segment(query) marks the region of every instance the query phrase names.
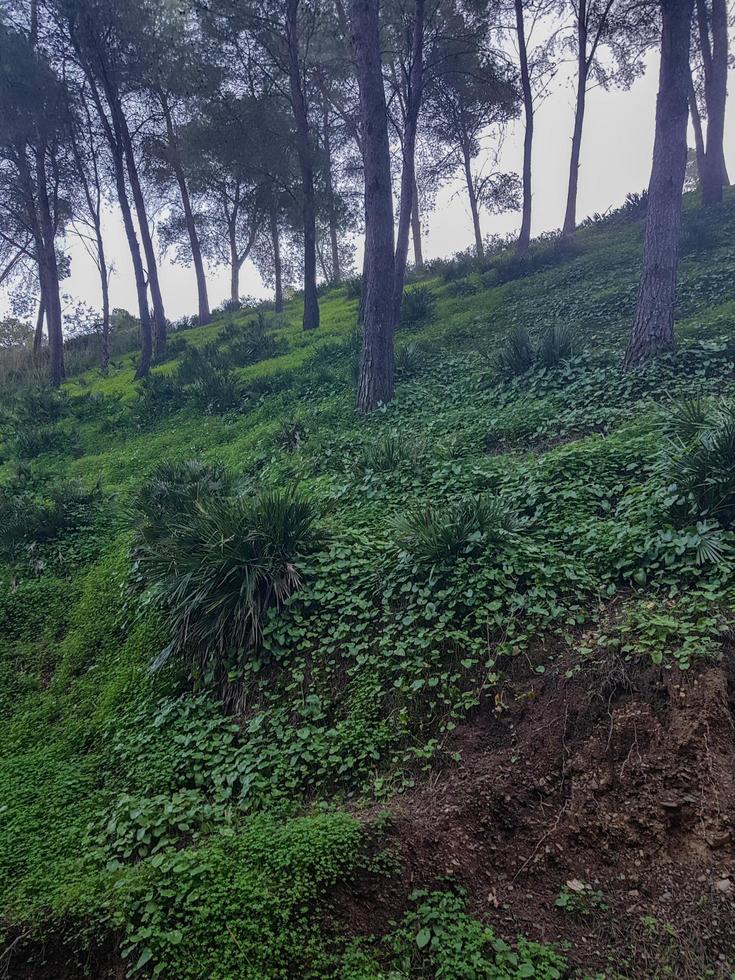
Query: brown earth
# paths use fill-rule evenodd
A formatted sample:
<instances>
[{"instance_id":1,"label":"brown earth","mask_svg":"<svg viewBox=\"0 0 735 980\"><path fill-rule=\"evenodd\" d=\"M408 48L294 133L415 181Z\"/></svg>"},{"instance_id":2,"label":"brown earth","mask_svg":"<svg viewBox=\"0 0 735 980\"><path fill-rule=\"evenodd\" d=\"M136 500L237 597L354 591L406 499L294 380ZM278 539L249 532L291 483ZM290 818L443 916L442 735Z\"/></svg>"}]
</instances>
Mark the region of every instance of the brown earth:
<instances>
[{"instance_id":1,"label":"brown earth","mask_svg":"<svg viewBox=\"0 0 735 980\"><path fill-rule=\"evenodd\" d=\"M460 751L462 760L393 805L393 841L405 873L400 887L386 892L383 880L346 900L354 931L373 934L399 915L410 890L450 876L470 891L472 911L508 938L521 932L537 940L572 943L568 955L577 976L701 978L707 976L735 976L735 734L732 651L725 666L711 666L698 673L650 669L632 677L615 660L568 680L563 667L553 674L511 681L494 705L488 705L474 722L457 730L447 751ZM589 914L570 913L553 905L563 886L569 881L602 893L606 911L587 901Z\"/></svg>"}]
</instances>

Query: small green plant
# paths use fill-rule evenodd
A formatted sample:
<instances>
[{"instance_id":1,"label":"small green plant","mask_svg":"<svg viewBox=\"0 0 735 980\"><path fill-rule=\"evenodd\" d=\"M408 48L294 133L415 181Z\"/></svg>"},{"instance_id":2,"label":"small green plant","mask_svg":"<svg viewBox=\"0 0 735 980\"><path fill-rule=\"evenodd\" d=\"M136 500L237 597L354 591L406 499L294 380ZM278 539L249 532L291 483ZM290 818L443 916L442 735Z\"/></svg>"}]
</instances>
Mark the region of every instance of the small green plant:
<instances>
[{"instance_id":1,"label":"small green plant","mask_svg":"<svg viewBox=\"0 0 735 980\"><path fill-rule=\"evenodd\" d=\"M436 294L431 288L425 285L418 285L405 290L401 310L401 325L407 328L414 328L423 325L431 320L435 314L436 304Z\"/></svg>"},{"instance_id":2,"label":"small green plant","mask_svg":"<svg viewBox=\"0 0 735 980\"><path fill-rule=\"evenodd\" d=\"M555 907L570 915L586 918L592 917L608 910L608 906L601 891L593 889L591 885L575 878L565 883L554 903Z\"/></svg>"},{"instance_id":3,"label":"small green plant","mask_svg":"<svg viewBox=\"0 0 735 980\"><path fill-rule=\"evenodd\" d=\"M525 373L534 365L534 352L528 332L523 326L516 326L508 335L504 345L495 357L495 368L500 375L507 378L511 378Z\"/></svg>"},{"instance_id":4,"label":"small green plant","mask_svg":"<svg viewBox=\"0 0 735 980\"><path fill-rule=\"evenodd\" d=\"M346 299L351 300L360 300L362 293L362 276L358 275L346 280L344 286Z\"/></svg>"},{"instance_id":5,"label":"small green plant","mask_svg":"<svg viewBox=\"0 0 735 980\"><path fill-rule=\"evenodd\" d=\"M539 345L536 357L537 362L541 367L551 368L556 366L569 358L573 353L572 332L566 325L555 325L545 332Z\"/></svg>"},{"instance_id":6,"label":"small green plant","mask_svg":"<svg viewBox=\"0 0 735 980\"><path fill-rule=\"evenodd\" d=\"M132 408L133 416L138 425L150 425L178 411L184 406L186 399L186 393L181 384L173 376L157 373L153 373L142 379L138 391L138 397Z\"/></svg>"},{"instance_id":7,"label":"small green plant","mask_svg":"<svg viewBox=\"0 0 735 980\"><path fill-rule=\"evenodd\" d=\"M402 380L407 380L417 375L421 367L422 361L422 352L420 346L415 342L411 342L398 348L396 352L395 363L395 372L397 377Z\"/></svg>"},{"instance_id":8,"label":"small green plant","mask_svg":"<svg viewBox=\"0 0 735 980\"><path fill-rule=\"evenodd\" d=\"M496 980L518 980L525 977L533 977L539 980L559 980L566 971L566 961L552 946L533 942L523 937L518 938L515 947L496 935L492 928L468 915L466 893L461 888L453 892L415 890L409 898L416 907L407 913L400 927L389 938L388 943L393 952L400 976L434 977L449 980L476 980L482 976Z\"/></svg>"},{"instance_id":9,"label":"small green plant","mask_svg":"<svg viewBox=\"0 0 735 980\"><path fill-rule=\"evenodd\" d=\"M230 494L232 490L232 479L221 465L204 463L199 460L165 461L158 465L136 496L133 505L133 510L142 516L138 531L148 541L160 538L167 532L168 524L184 515L191 515L212 500Z\"/></svg>"},{"instance_id":10,"label":"small green plant","mask_svg":"<svg viewBox=\"0 0 735 980\"><path fill-rule=\"evenodd\" d=\"M490 544L499 545L508 539L518 528L517 517L503 500L493 497L482 496L461 499L437 506L430 503L412 507L393 521L394 540L396 547L419 563L433 564L463 554L470 555L479 552Z\"/></svg>"},{"instance_id":11,"label":"small green plant","mask_svg":"<svg viewBox=\"0 0 735 980\"><path fill-rule=\"evenodd\" d=\"M361 455L359 462L360 466L364 471L379 472L392 472L404 461L411 458L413 447L409 445L405 438L395 431L389 431L382 434L366 446Z\"/></svg>"},{"instance_id":12,"label":"small green plant","mask_svg":"<svg viewBox=\"0 0 735 980\"><path fill-rule=\"evenodd\" d=\"M222 414L238 408L242 404L243 392L241 387L233 373L229 371L212 368L197 379L188 389L188 395L194 405L207 414Z\"/></svg>"}]
</instances>

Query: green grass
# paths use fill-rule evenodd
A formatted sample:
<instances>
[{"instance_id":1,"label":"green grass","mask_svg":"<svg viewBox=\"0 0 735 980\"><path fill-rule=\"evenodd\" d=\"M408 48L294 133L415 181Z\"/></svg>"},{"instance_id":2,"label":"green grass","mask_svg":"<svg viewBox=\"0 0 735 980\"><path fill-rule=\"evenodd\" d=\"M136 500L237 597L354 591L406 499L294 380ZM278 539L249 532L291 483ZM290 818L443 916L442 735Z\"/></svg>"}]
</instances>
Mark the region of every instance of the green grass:
<instances>
[{"instance_id":1,"label":"green grass","mask_svg":"<svg viewBox=\"0 0 735 980\"><path fill-rule=\"evenodd\" d=\"M103 501L82 526L43 546L20 549L0 573L0 713L0 912L8 939L72 936L78 948L117 935L133 975L175 977L388 977L383 968L430 969L404 939L412 916L434 914L435 895L390 935L358 949L340 931L328 909L330 888L350 888L356 876L392 873L375 856L369 833L350 813L412 785L445 759L443 741L507 672L512 659L550 636L549 651L569 647L580 624L594 641L579 663L613 648L627 659L688 668L720 657L735 598L732 527L708 527L707 516L672 511L663 426L670 402L686 397L733 398L732 338L735 327L735 196L730 195L704 248L693 233L682 263L678 353L627 377L619 370L635 299L641 254L641 221L617 218L582 230L575 254L532 274L492 287L493 267L470 275L478 291L458 297L439 273L424 278L437 300L432 320L399 333L399 344L417 341L416 363L390 406L366 419L354 413L355 305L340 287L322 297L320 330L305 334L298 300L268 325L282 353L234 371L243 393L241 408L218 416L186 406L153 423L137 422L133 355L118 358L105 379L94 370L69 380L62 425L74 451L44 452L23 464L38 493L67 478L100 485ZM202 678L190 678L179 661L152 675L147 667L170 639L164 611L139 590L130 555L132 500L162 459L195 459L224 464L242 490L295 486L316 505L325 543L301 568L302 587L265 625L262 653L236 665L243 717L228 717ZM515 519L507 541L473 524L431 561L418 557L395 530L405 513L471 513L480 497L499 499ZM572 334L573 355L559 365L503 381L494 370L495 357L512 328L524 327L535 345L549 328L562 326ZM493 934L459 910L431 949L432 963L445 963L457 941L486 958ZM2 423L1 478L7 484L18 465L13 449L17 426L10 412ZM183 333L189 345L212 343L225 322L248 323L244 312ZM602 602L625 596L627 612L614 631L595 619ZM554 953L534 948L528 953L556 976ZM719 547L719 560L699 562L703 536ZM649 600L662 596L676 614L654 616ZM155 371L175 373L174 360Z\"/></svg>"}]
</instances>

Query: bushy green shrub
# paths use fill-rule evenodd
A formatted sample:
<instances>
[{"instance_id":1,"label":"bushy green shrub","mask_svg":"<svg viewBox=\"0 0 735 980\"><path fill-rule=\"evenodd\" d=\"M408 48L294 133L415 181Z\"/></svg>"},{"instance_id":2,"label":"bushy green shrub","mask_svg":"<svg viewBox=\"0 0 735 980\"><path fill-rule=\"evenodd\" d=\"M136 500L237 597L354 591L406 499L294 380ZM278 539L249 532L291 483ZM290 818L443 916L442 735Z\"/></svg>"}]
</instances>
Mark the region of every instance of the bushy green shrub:
<instances>
[{"instance_id":1,"label":"bushy green shrub","mask_svg":"<svg viewBox=\"0 0 735 980\"><path fill-rule=\"evenodd\" d=\"M193 383L188 389L188 395L195 406L205 413L214 414L223 414L237 408L242 404L243 396L243 389L232 372L226 370L210 369Z\"/></svg>"},{"instance_id":2,"label":"bushy green shrub","mask_svg":"<svg viewBox=\"0 0 735 980\"><path fill-rule=\"evenodd\" d=\"M212 497L197 506L186 503L180 513L168 521L169 533L148 534L144 525L139 531L136 552L139 573L149 592L164 608L172 641L155 662L160 666L172 654L185 657L195 670L224 684L228 665L235 664L245 651L258 651L265 618L270 609L279 609L302 580L297 566L298 558L312 550L320 540L314 505L293 491L263 491L254 497Z\"/></svg>"},{"instance_id":3,"label":"bushy green shrub","mask_svg":"<svg viewBox=\"0 0 735 980\"><path fill-rule=\"evenodd\" d=\"M401 380L406 380L415 376L420 370L423 359L421 345L413 341L397 348L395 359L395 373L397 378Z\"/></svg>"},{"instance_id":4,"label":"bushy green shrub","mask_svg":"<svg viewBox=\"0 0 735 980\"><path fill-rule=\"evenodd\" d=\"M431 288L425 285L418 285L405 290L401 308L401 325L408 328L417 327L429 322L434 316L436 308L436 294Z\"/></svg>"},{"instance_id":5,"label":"bushy green shrub","mask_svg":"<svg viewBox=\"0 0 735 980\"><path fill-rule=\"evenodd\" d=\"M206 464L198 460L164 461L156 468L137 494L133 503L133 510L141 516L138 525L140 535L149 543L163 536L166 532L170 522L178 519L183 515L190 515L214 499L229 495L232 490L232 478L224 468L216 464Z\"/></svg>"},{"instance_id":6,"label":"bushy green shrub","mask_svg":"<svg viewBox=\"0 0 735 980\"><path fill-rule=\"evenodd\" d=\"M11 559L23 546L34 546L57 540L64 534L84 527L90 520L90 508L100 497L99 486L89 490L79 481L67 480L44 487L36 484L27 470L20 468L8 483L0 486L0 526L3 530L0 536L0 555Z\"/></svg>"},{"instance_id":7,"label":"bushy green shrub","mask_svg":"<svg viewBox=\"0 0 735 980\"><path fill-rule=\"evenodd\" d=\"M13 408L13 414L21 425L34 426L40 426L57 421L65 415L69 408L70 403L67 395L62 391L45 384L35 384L21 391L15 398Z\"/></svg>"},{"instance_id":8,"label":"bushy green shrub","mask_svg":"<svg viewBox=\"0 0 735 980\"><path fill-rule=\"evenodd\" d=\"M666 457L667 476L671 482L671 501L675 510L685 515L714 519L723 527L731 527L735 521L735 406L730 403L722 403L709 409L701 400L684 402L668 421L670 444Z\"/></svg>"},{"instance_id":9,"label":"bushy green shrub","mask_svg":"<svg viewBox=\"0 0 735 980\"><path fill-rule=\"evenodd\" d=\"M43 425L22 425L17 428L10 443L13 454L20 460L29 460L50 452L61 452L69 449L73 441L71 434L58 423Z\"/></svg>"},{"instance_id":10,"label":"bushy green shrub","mask_svg":"<svg viewBox=\"0 0 735 980\"><path fill-rule=\"evenodd\" d=\"M176 378L167 374L153 373L141 380L138 391L138 397L132 407L133 418L139 425L150 425L180 410L186 402L186 392Z\"/></svg>"},{"instance_id":11,"label":"bushy green shrub","mask_svg":"<svg viewBox=\"0 0 735 980\"><path fill-rule=\"evenodd\" d=\"M517 326L508 334L504 346L495 354L494 363L497 371L502 377L510 378L523 374L533 366L535 358L533 349L529 335L525 327Z\"/></svg>"},{"instance_id":12,"label":"bushy green shrub","mask_svg":"<svg viewBox=\"0 0 735 980\"><path fill-rule=\"evenodd\" d=\"M571 356L573 351L572 332L566 325L555 325L545 332L539 345L536 357L537 362L540 366L548 368L556 366Z\"/></svg>"},{"instance_id":13,"label":"bushy green shrub","mask_svg":"<svg viewBox=\"0 0 735 980\"><path fill-rule=\"evenodd\" d=\"M393 521L394 542L397 548L418 563L432 564L464 554L474 554L491 544L499 545L515 532L518 526L517 517L504 501L497 497L481 496L460 499L437 506L430 504L410 507Z\"/></svg>"}]
</instances>

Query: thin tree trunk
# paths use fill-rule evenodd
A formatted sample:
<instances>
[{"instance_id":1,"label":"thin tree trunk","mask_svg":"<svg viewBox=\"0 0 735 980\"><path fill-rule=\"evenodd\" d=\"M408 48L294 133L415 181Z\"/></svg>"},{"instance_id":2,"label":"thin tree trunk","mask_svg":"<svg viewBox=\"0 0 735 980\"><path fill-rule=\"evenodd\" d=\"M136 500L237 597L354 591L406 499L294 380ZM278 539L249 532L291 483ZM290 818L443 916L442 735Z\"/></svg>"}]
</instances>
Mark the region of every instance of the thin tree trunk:
<instances>
[{"instance_id":1,"label":"thin tree trunk","mask_svg":"<svg viewBox=\"0 0 735 980\"><path fill-rule=\"evenodd\" d=\"M100 358L100 370L103 375L107 375L110 361L110 312L108 272L101 234L98 240L98 259L100 275L102 302L102 328Z\"/></svg>"},{"instance_id":2,"label":"thin tree trunk","mask_svg":"<svg viewBox=\"0 0 735 980\"><path fill-rule=\"evenodd\" d=\"M211 320L206 280L201 249L186 179L179 154L178 146L169 104L165 93L161 92L159 96L163 110L170 153L169 161L179 188L185 219L197 284L198 298L198 321L201 326L207 324Z\"/></svg>"},{"instance_id":3,"label":"thin tree trunk","mask_svg":"<svg viewBox=\"0 0 735 980\"><path fill-rule=\"evenodd\" d=\"M662 20L661 60L656 115L656 128L645 233L643 267L634 322L623 368L629 370L660 353L674 349L675 343L673 327L680 228L682 191L686 165L689 73L689 47L693 0L661 0Z\"/></svg>"},{"instance_id":4,"label":"thin tree trunk","mask_svg":"<svg viewBox=\"0 0 735 980\"><path fill-rule=\"evenodd\" d=\"M574 235L576 228L578 185L582 135L586 101L588 64L587 59L587 16L585 0L580 0L577 16L578 32L577 40L578 48L578 67L575 115L571 152L566 209L562 232L566 236Z\"/></svg>"},{"instance_id":5,"label":"thin tree trunk","mask_svg":"<svg viewBox=\"0 0 735 980\"><path fill-rule=\"evenodd\" d=\"M240 265L238 256L235 217L228 223L229 240L230 262L230 296L232 301L239 301L239 275Z\"/></svg>"},{"instance_id":6,"label":"thin tree trunk","mask_svg":"<svg viewBox=\"0 0 735 980\"><path fill-rule=\"evenodd\" d=\"M125 116L115 91L115 103L112 110L118 117L119 128L129 181L136 209L144 253L146 257L149 285L154 313L155 347L155 357L159 360L165 358L166 338L166 320L159 280L155 252L152 241L145 202L139 179L133 146Z\"/></svg>"},{"instance_id":7,"label":"thin tree trunk","mask_svg":"<svg viewBox=\"0 0 735 980\"><path fill-rule=\"evenodd\" d=\"M705 149L701 115L698 108L696 93L690 69L688 92L690 116L694 133L697 170L700 187L701 187L704 175L706 165L705 158Z\"/></svg>"},{"instance_id":8,"label":"thin tree trunk","mask_svg":"<svg viewBox=\"0 0 735 980\"><path fill-rule=\"evenodd\" d=\"M127 193L124 159L117 119L110 104L112 115L112 123L108 120L95 79L94 74L77 35L74 22L71 18L68 23L72 41L88 82L95 108L109 146L113 163L117 194L127 241L133 267L141 328L141 357L135 374L136 378L143 378L149 373L152 355L152 328L148 304L147 287L142 258ZM106 66L100 57L103 84L109 101L110 93L106 78Z\"/></svg>"},{"instance_id":9,"label":"thin tree trunk","mask_svg":"<svg viewBox=\"0 0 735 980\"><path fill-rule=\"evenodd\" d=\"M296 140L302 178L302 207L304 231L304 301L303 330L310 330L318 327L320 317L318 301L316 275L316 212L312 156L309 133L308 114L302 84L300 65L297 15L299 0L286 0L286 19L289 60L289 73L290 91L297 136Z\"/></svg>"},{"instance_id":10,"label":"thin tree trunk","mask_svg":"<svg viewBox=\"0 0 735 980\"><path fill-rule=\"evenodd\" d=\"M425 0L415 0L414 19L411 50L411 64L407 81L406 112L402 145L402 167L398 230L395 252L394 266L395 270L394 283L394 322L396 326L399 322L402 302L408 251L415 180L415 153L416 135L423 92L423 61Z\"/></svg>"},{"instance_id":11,"label":"thin tree trunk","mask_svg":"<svg viewBox=\"0 0 735 980\"><path fill-rule=\"evenodd\" d=\"M49 343L49 361L51 383L55 386L59 386L65 377L64 362L62 316L58 270L55 249L55 232L49 202L44 152L36 152L36 163L37 198L42 245L39 267L45 286L42 290L45 302Z\"/></svg>"},{"instance_id":12,"label":"thin tree trunk","mask_svg":"<svg viewBox=\"0 0 735 980\"><path fill-rule=\"evenodd\" d=\"M273 252L275 285L275 312L279 313L283 312L284 305L282 275L282 263L280 247L280 238L277 213L273 210L270 216L270 228Z\"/></svg>"},{"instance_id":13,"label":"thin tree trunk","mask_svg":"<svg viewBox=\"0 0 735 980\"><path fill-rule=\"evenodd\" d=\"M530 244L532 195L532 156L534 117L533 96L530 79L523 12L523 0L514 0L516 27L518 42L525 125L522 182L523 187L522 220L517 245L518 251L522 252L527 250Z\"/></svg>"},{"instance_id":14,"label":"thin tree trunk","mask_svg":"<svg viewBox=\"0 0 735 980\"><path fill-rule=\"evenodd\" d=\"M333 283L337 284L342 280L339 255L335 200L332 173L332 162L331 143L329 127L329 107L326 97L323 97L323 123L324 177L326 186L329 222L332 271L331 279Z\"/></svg>"},{"instance_id":15,"label":"thin tree trunk","mask_svg":"<svg viewBox=\"0 0 735 980\"><path fill-rule=\"evenodd\" d=\"M359 86L362 130L364 147L365 203L365 257L363 287L363 314L362 345L357 392L357 408L364 414L392 400L394 389L394 347L393 284L395 265L393 234L393 209L386 107L381 64L378 6L378 0L350 0L351 31Z\"/></svg>"},{"instance_id":16,"label":"thin tree trunk","mask_svg":"<svg viewBox=\"0 0 735 980\"><path fill-rule=\"evenodd\" d=\"M463 160L465 177L468 193L473 224L475 240L476 256L481 259L484 254L484 248L481 230L478 203L471 168L471 161L469 149L465 144L463 147Z\"/></svg>"},{"instance_id":17,"label":"thin tree trunk","mask_svg":"<svg viewBox=\"0 0 735 980\"><path fill-rule=\"evenodd\" d=\"M707 108L707 123L702 190L703 204L721 203L723 185L726 181L723 144L727 86L728 41L727 0L712 0L711 15L712 45L709 44L709 26L705 0L697 0L698 19L705 74L705 97Z\"/></svg>"},{"instance_id":18,"label":"thin tree trunk","mask_svg":"<svg viewBox=\"0 0 735 980\"><path fill-rule=\"evenodd\" d=\"M37 361L42 348L43 338L43 330L45 311L45 304L43 292L41 292L34 333L33 350L33 358Z\"/></svg>"},{"instance_id":19,"label":"thin tree trunk","mask_svg":"<svg viewBox=\"0 0 735 980\"><path fill-rule=\"evenodd\" d=\"M413 243L414 261L416 269L421 270L424 264L423 260L421 230L418 187L414 176L414 182L412 202L411 221L412 237Z\"/></svg>"}]
</instances>

